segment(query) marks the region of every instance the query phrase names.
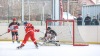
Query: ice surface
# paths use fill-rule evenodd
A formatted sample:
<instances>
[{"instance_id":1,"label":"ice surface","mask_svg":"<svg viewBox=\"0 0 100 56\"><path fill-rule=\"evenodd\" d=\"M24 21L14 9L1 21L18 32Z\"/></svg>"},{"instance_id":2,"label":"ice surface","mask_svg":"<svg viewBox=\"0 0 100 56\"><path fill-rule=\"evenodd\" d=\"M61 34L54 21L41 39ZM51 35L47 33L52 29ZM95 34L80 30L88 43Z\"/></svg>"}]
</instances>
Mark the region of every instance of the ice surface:
<instances>
[{"instance_id":1,"label":"ice surface","mask_svg":"<svg viewBox=\"0 0 100 56\"><path fill-rule=\"evenodd\" d=\"M25 45L26 46L19 50L15 48L21 44L9 42L6 42L0 41L0 56L100 56L100 45L96 45L82 46L76 46L68 45L54 46L39 46L39 50L38 48L37 50L32 42L27 42L27 44Z\"/></svg>"}]
</instances>

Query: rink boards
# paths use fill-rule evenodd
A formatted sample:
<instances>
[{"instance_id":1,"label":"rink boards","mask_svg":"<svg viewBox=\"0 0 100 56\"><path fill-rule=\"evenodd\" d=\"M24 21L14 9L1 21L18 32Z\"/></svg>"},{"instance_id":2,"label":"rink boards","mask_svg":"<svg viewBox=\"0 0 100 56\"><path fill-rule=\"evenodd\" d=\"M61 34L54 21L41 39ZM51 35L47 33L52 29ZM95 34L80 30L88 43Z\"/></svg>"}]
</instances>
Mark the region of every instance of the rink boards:
<instances>
[{"instance_id":1,"label":"rink boards","mask_svg":"<svg viewBox=\"0 0 100 56\"><path fill-rule=\"evenodd\" d=\"M82 38L85 42L94 43L100 43L100 26L78 26L79 31ZM45 26L35 26L35 29L39 29L40 32L35 32L35 36L37 40L41 37L43 37L45 32ZM20 26L19 29L19 40L23 40L25 34L24 27L25 26ZM0 40L11 40L11 36L12 38L11 33L8 33L2 36L0 36ZM5 33L7 30L8 26L0 26L0 34Z\"/></svg>"}]
</instances>

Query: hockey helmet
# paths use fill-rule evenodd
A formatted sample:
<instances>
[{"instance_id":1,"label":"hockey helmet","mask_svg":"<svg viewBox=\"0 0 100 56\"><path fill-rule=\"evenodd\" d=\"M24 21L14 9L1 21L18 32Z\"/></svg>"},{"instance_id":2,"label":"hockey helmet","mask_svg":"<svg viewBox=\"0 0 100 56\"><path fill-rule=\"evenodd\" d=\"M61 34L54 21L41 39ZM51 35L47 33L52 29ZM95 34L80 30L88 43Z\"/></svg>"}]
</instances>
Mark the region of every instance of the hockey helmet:
<instances>
[{"instance_id":1,"label":"hockey helmet","mask_svg":"<svg viewBox=\"0 0 100 56\"><path fill-rule=\"evenodd\" d=\"M18 19L14 18L13 17L13 21L16 21Z\"/></svg>"},{"instance_id":2,"label":"hockey helmet","mask_svg":"<svg viewBox=\"0 0 100 56\"><path fill-rule=\"evenodd\" d=\"M48 27L47 30L51 30L51 27Z\"/></svg>"},{"instance_id":3,"label":"hockey helmet","mask_svg":"<svg viewBox=\"0 0 100 56\"><path fill-rule=\"evenodd\" d=\"M25 21L24 24L25 25L29 22Z\"/></svg>"}]
</instances>

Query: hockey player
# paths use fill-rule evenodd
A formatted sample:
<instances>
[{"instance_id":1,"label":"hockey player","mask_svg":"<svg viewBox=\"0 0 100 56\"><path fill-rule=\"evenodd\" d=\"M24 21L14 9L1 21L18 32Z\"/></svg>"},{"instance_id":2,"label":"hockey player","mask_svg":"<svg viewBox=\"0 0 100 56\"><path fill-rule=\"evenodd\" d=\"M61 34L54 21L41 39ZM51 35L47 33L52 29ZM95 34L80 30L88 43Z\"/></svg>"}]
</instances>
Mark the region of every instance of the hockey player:
<instances>
[{"instance_id":1,"label":"hockey player","mask_svg":"<svg viewBox=\"0 0 100 56\"><path fill-rule=\"evenodd\" d=\"M50 41L54 39L55 37L56 35L57 37L57 33L53 30L52 31L51 27L48 27L47 29L44 37L45 41Z\"/></svg>"},{"instance_id":2,"label":"hockey player","mask_svg":"<svg viewBox=\"0 0 100 56\"><path fill-rule=\"evenodd\" d=\"M24 22L25 30L26 34L25 35L24 40L23 40L21 45L16 48L19 49L23 47L24 47L24 46L28 40L29 38L30 36L30 38L34 43L37 49L38 47L35 37L34 39L34 26L31 25L33 24L26 22Z\"/></svg>"},{"instance_id":3,"label":"hockey player","mask_svg":"<svg viewBox=\"0 0 100 56\"><path fill-rule=\"evenodd\" d=\"M21 24L18 23L16 18L13 18L13 22L10 23L8 27L8 34L11 30L12 38L12 40L13 44L15 39L16 39L17 42L20 43L20 41L18 41L18 26ZM17 38L15 38L15 37L16 37Z\"/></svg>"},{"instance_id":4,"label":"hockey player","mask_svg":"<svg viewBox=\"0 0 100 56\"><path fill-rule=\"evenodd\" d=\"M45 42L43 44L49 43L54 44L57 46L60 46L60 44L56 42L60 42L56 40L57 33L53 30L52 31L51 27L48 27L45 34L44 38L40 40L43 40Z\"/></svg>"}]
</instances>

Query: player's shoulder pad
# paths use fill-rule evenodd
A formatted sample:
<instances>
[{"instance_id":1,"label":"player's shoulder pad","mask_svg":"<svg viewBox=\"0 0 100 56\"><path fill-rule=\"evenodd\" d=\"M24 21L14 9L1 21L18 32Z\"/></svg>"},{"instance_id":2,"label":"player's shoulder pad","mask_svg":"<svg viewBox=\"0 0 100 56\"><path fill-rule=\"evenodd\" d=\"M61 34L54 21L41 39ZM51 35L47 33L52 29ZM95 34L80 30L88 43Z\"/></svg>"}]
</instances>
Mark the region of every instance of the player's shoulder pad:
<instances>
[{"instance_id":1,"label":"player's shoulder pad","mask_svg":"<svg viewBox=\"0 0 100 56\"><path fill-rule=\"evenodd\" d=\"M15 23L19 26L21 24L17 22Z\"/></svg>"}]
</instances>

